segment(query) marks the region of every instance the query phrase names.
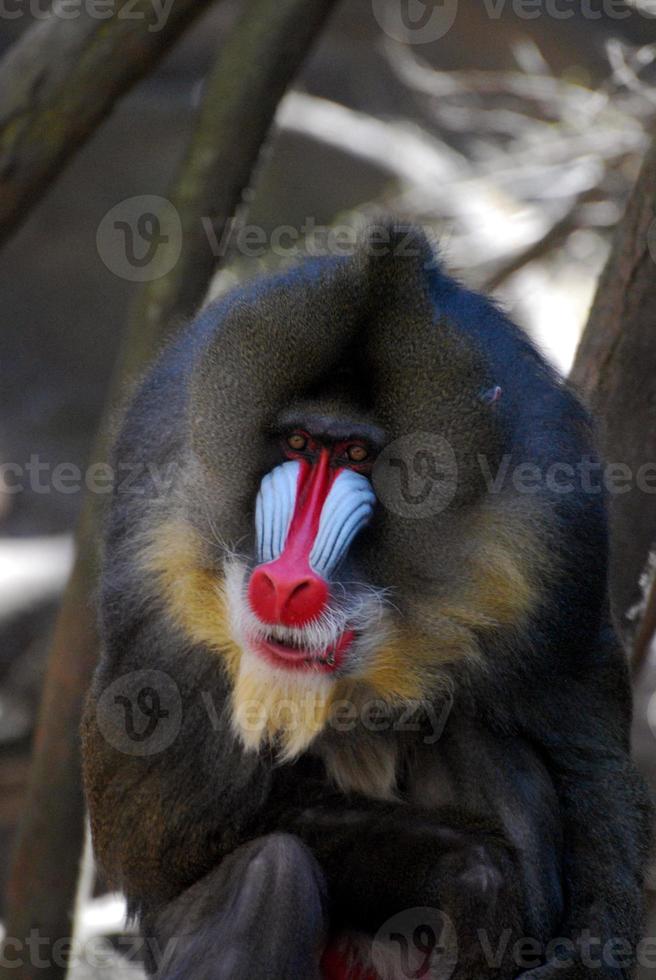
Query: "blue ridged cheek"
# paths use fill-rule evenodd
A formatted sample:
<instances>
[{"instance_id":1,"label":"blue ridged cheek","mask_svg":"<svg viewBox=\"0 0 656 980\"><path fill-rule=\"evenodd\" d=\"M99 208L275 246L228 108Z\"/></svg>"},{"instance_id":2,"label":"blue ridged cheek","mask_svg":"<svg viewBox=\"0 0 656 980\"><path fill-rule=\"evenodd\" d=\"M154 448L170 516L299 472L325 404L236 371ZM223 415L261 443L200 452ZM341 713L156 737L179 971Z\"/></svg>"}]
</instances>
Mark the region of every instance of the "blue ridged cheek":
<instances>
[{"instance_id":1,"label":"blue ridged cheek","mask_svg":"<svg viewBox=\"0 0 656 980\"><path fill-rule=\"evenodd\" d=\"M256 539L258 563L271 562L282 554L294 511L300 466L298 461L293 460L284 463L274 469L263 478L256 502Z\"/></svg>"},{"instance_id":2,"label":"blue ridged cheek","mask_svg":"<svg viewBox=\"0 0 656 980\"><path fill-rule=\"evenodd\" d=\"M328 580L344 557L356 535L370 520L373 514L376 498L370 483L366 477L351 470L342 470L335 480L322 509L318 532L310 556L310 565L319 574Z\"/></svg>"},{"instance_id":3,"label":"blue ridged cheek","mask_svg":"<svg viewBox=\"0 0 656 980\"><path fill-rule=\"evenodd\" d=\"M372 517L376 500L374 492L368 479L362 475L350 470L342 470L335 479L322 509L317 536L308 559L312 569L327 580L342 561L355 537ZM263 478L256 502L256 521L257 555L259 563L271 562L282 555L294 512L299 476L300 462L288 461L277 467Z\"/></svg>"}]
</instances>

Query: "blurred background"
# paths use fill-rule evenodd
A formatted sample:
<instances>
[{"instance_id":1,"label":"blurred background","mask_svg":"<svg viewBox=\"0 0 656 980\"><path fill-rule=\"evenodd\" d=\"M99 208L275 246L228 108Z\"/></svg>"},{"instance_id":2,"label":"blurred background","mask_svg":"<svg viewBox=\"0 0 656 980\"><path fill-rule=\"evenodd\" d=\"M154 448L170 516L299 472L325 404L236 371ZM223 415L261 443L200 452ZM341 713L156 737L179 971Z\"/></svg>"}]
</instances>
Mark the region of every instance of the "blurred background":
<instances>
[{"instance_id":1,"label":"blurred background","mask_svg":"<svg viewBox=\"0 0 656 980\"><path fill-rule=\"evenodd\" d=\"M564 373L569 370L613 233L656 125L656 4L648 2L568 3L528 5L512 2L442 4L442 23L422 26L420 3L400 30L399 0L349 0L338 5L280 110L249 199L248 224L264 230L265 248L234 256L212 286L214 292L271 264L292 261L314 228L352 225L383 207L423 223L435 234L449 267L469 285L491 290ZM89 458L122 332L139 284L123 275L102 232L104 216L123 201L140 195L165 195L189 140L205 76L241 6L236 0L223 0L197 19L154 71L127 93L6 245L0 259L0 537L0 896L4 889L12 836L23 804L31 738L53 618L73 560L73 536L83 494L32 479L22 492L14 492L16 465L33 473L65 463L82 468ZM648 725L655 670L647 668L637 691L635 750L640 766L656 786L655 734ZM36 0L0 9L0 52L9 48L43 13ZM122 929L120 903L100 896L87 911L85 929Z\"/></svg>"}]
</instances>

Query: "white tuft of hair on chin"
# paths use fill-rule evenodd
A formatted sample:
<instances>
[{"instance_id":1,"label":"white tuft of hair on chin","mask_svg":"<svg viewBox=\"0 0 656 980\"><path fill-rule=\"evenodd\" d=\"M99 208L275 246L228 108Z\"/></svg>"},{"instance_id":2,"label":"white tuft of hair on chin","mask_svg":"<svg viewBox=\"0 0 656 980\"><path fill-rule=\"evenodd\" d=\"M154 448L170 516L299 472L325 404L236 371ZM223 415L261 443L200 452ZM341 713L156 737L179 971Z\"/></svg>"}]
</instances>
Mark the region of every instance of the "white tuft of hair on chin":
<instances>
[{"instance_id":1,"label":"white tuft of hair on chin","mask_svg":"<svg viewBox=\"0 0 656 980\"><path fill-rule=\"evenodd\" d=\"M325 726L334 694L334 684L329 676L310 672L279 670L269 666L259 657L247 650L242 657L233 692L232 728L247 749L259 751L266 742L276 747L281 761L291 761L306 749Z\"/></svg>"}]
</instances>

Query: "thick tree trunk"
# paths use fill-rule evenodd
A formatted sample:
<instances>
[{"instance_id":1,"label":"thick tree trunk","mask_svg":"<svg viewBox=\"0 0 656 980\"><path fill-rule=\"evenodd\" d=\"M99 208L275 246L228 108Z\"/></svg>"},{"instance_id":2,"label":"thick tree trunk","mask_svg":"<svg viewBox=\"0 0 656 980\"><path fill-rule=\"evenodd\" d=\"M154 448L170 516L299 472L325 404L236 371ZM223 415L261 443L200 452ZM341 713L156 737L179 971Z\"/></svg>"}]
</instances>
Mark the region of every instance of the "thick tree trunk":
<instances>
[{"instance_id":1,"label":"thick tree trunk","mask_svg":"<svg viewBox=\"0 0 656 980\"><path fill-rule=\"evenodd\" d=\"M622 463L627 467L626 491L610 493L610 507L612 534L611 567L611 591L616 617L631 637L641 624L627 620L627 614L642 598L639 582L656 541L656 141L648 152L622 221L618 227L609 259L601 277L586 329L577 352L571 378L600 419L602 448L607 461ZM644 637L640 649L645 650Z\"/></svg>"}]
</instances>

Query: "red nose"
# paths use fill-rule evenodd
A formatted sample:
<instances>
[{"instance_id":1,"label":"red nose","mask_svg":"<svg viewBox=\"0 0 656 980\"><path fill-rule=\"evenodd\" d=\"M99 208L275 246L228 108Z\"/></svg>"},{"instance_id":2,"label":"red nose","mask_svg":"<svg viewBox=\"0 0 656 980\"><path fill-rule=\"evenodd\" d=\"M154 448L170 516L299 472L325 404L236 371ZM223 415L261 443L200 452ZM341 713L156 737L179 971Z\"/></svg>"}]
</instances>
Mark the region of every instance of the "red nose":
<instances>
[{"instance_id":1,"label":"red nose","mask_svg":"<svg viewBox=\"0 0 656 980\"><path fill-rule=\"evenodd\" d=\"M301 572L283 557L258 567L254 571L249 582L248 595L251 606L256 614L264 622L289 626L301 626L318 617L326 607L328 596L328 587L325 580L312 571L309 565Z\"/></svg>"}]
</instances>

